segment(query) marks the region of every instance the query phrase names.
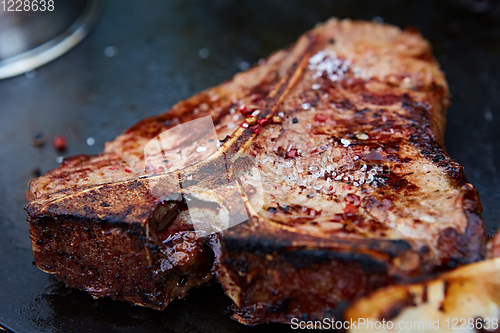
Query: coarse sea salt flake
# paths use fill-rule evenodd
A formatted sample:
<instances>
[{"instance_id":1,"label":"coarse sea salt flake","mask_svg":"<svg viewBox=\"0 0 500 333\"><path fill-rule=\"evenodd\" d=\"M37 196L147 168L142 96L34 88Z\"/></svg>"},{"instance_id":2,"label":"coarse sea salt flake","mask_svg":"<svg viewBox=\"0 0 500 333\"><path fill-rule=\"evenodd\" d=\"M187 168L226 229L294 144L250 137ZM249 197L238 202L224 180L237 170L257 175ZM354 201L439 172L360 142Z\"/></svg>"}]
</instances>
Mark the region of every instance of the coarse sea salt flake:
<instances>
[{"instance_id":1,"label":"coarse sea salt flake","mask_svg":"<svg viewBox=\"0 0 500 333\"><path fill-rule=\"evenodd\" d=\"M367 184L371 184L369 183L373 182L374 178L372 174L369 174L367 179L366 182Z\"/></svg>"},{"instance_id":2,"label":"coarse sea salt flake","mask_svg":"<svg viewBox=\"0 0 500 333\"><path fill-rule=\"evenodd\" d=\"M207 148L202 146L200 146L195 150L198 152L203 152L207 150Z\"/></svg>"},{"instance_id":3,"label":"coarse sea salt flake","mask_svg":"<svg viewBox=\"0 0 500 333\"><path fill-rule=\"evenodd\" d=\"M367 140L369 138L367 134L363 133L360 133L356 134L356 137L361 140Z\"/></svg>"},{"instance_id":4,"label":"coarse sea salt flake","mask_svg":"<svg viewBox=\"0 0 500 333\"><path fill-rule=\"evenodd\" d=\"M344 146L345 147L349 146L351 142L349 141L351 140L345 139L341 139L341 142Z\"/></svg>"},{"instance_id":5,"label":"coarse sea salt flake","mask_svg":"<svg viewBox=\"0 0 500 333\"><path fill-rule=\"evenodd\" d=\"M324 58L325 57L325 53L324 51L320 51L314 55L310 57L309 62L309 63L313 65L316 64L320 63Z\"/></svg>"}]
</instances>

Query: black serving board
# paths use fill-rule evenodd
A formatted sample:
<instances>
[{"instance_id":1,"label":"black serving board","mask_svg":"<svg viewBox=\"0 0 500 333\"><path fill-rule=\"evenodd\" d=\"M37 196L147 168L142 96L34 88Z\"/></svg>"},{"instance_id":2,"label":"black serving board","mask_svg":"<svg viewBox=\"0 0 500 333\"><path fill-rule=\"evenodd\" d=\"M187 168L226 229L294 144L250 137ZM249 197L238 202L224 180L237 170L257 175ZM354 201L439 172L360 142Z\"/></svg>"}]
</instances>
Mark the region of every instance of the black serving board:
<instances>
[{"instance_id":1,"label":"black serving board","mask_svg":"<svg viewBox=\"0 0 500 333\"><path fill-rule=\"evenodd\" d=\"M484 208L484 217L489 235L496 231L500 221L500 39L500 6L496 1L450 0L351 0L318 0L314 1L264 0L241 1L219 0L179 0L157 1L110 0L105 2L100 18L89 36L69 53L31 74L0 81L0 290L0 323L6 329L18 332L226 332L292 331L286 325L266 325L250 328L232 321L227 310L230 302L217 285L192 291L186 299L174 302L161 312L133 306L108 299L94 300L83 292L69 290L34 266L24 209L26 202L25 193L33 168L38 167L43 172L56 167L56 156L100 153L104 144L144 117L157 114L169 108L176 102L229 78L243 67L291 43L303 32L331 16L368 20L382 20L402 27L415 26L433 45L435 55L446 73L453 96L453 105L449 108L446 141L448 153L464 166L467 177L479 190ZM65 135L68 141L67 153L61 155L52 148L50 141L55 134ZM49 141L43 148L34 148L31 143L34 132L43 132ZM119 50L114 57L106 57L103 52L110 45ZM209 52L208 58L202 59L198 52L205 47ZM95 137L95 146L86 145L86 137Z\"/></svg>"}]
</instances>

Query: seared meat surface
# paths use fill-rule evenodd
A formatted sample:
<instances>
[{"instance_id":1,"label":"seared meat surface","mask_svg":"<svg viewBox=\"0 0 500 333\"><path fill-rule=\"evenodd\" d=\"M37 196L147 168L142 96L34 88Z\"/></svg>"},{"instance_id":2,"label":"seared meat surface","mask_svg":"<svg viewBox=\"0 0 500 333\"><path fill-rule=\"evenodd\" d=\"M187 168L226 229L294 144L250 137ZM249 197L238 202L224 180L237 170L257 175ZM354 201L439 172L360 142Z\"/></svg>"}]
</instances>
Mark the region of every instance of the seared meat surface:
<instances>
[{"instance_id":1,"label":"seared meat surface","mask_svg":"<svg viewBox=\"0 0 500 333\"><path fill-rule=\"evenodd\" d=\"M163 115L145 119L111 142L100 156L78 156L64 161L60 167L31 182L32 201L27 207L34 254L40 268L64 281L68 286L83 289L95 297L108 296L161 310L175 298L183 297L190 288L208 282L214 275L234 302L234 318L247 325L268 322L288 323L292 317L317 318L332 315L339 303L355 299L385 285L406 282L484 258L486 240L479 199L473 186L466 181L461 166L447 155L442 146L449 89L427 42L414 30L403 31L390 25L333 19L304 34L295 44L224 83L180 102ZM222 189L223 185L236 179L234 169L247 170L255 165L260 172L263 195L258 201L256 191L242 185L249 220L220 233L209 235L195 232L185 203L178 194L209 203L198 212L197 219L211 219L215 212L224 211L238 187ZM209 132L191 133L192 139L174 131L161 153L166 168L153 168L144 157L145 146L166 130L204 116L212 116L221 148L204 154L192 149L181 150L185 141L201 142L211 136ZM228 157L235 167L224 168L222 180L218 168ZM241 125L248 115L255 117L247 127ZM187 177L190 181L179 184L179 179Z\"/></svg>"}]
</instances>

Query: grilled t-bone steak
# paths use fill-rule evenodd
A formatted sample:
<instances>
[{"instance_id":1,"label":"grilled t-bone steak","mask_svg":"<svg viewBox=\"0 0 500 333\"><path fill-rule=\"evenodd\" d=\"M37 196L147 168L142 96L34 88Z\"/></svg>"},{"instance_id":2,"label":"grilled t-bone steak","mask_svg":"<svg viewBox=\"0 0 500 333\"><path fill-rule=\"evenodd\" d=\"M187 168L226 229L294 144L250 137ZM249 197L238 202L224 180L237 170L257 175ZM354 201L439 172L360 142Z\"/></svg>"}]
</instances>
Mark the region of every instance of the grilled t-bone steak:
<instances>
[{"instance_id":1,"label":"grilled t-bone steak","mask_svg":"<svg viewBox=\"0 0 500 333\"><path fill-rule=\"evenodd\" d=\"M333 315L338 305L390 284L406 282L484 258L486 239L478 194L465 178L461 166L447 155L442 146L448 95L447 83L426 42L419 33L383 24L333 19L304 34L294 45L278 52L233 79L176 104L169 112L145 119L108 144L101 155L68 157L58 168L31 182L32 200L27 207L34 255L39 268L62 279L69 287L83 289L95 297L108 296L156 309L164 309L172 299L184 297L189 289L209 281L215 276L234 303L234 319L246 324L269 322L289 323L292 317L312 319ZM170 128L204 116L212 116L221 146L207 158L198 158L199 150L177 151L185 137L174 134L162 153L170 172L145 164L144 149L148 142ZM241 188L250 219L223 232L207 235L194 231L185 202L176 193L207 204L198 211L197 219L209 221L216 211L227 210L236 189ZM256 165L260 171L265 203L262 210L252 204L255 187L238 185L234 170L244 170ZM192 133L201 142L207 133ZM151 183L161 190L161 195L152 190ZM227 181L237 184L228 191ZM220 166L228 166L220 178Z\"/></svg>"}]
</instances>

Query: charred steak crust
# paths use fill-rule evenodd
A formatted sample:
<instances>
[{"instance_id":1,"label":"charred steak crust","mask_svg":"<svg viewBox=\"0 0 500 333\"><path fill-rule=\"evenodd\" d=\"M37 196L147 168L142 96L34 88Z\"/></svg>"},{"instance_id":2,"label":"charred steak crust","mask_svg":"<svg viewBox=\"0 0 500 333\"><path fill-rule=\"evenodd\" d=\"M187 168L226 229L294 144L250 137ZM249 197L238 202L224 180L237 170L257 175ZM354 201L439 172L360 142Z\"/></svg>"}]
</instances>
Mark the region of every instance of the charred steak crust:
<instances>
[{"instance_id":1,"label":"charred steak crust","mask_svg":"<svg viewBox=\"0 0 500 333\"><path fill-rule=\"evenodd\" d=\"M314 320L335 316L343 303L367 295L380 288L395 283L407 283L421 281L462 264L478 261L484 258L486 237L480 213L481 211L476 189L470 188L467 202L464 206L470 219L465 234L459 234L453 228L445 229L439 237L438 246L444 259L442 266L434 266L427 261L428 249L423 248L415 253L409 243L403 240L381 240L371 239L355 241L331 240L318 246L318 240L313 237L277 229L274 233L268 227L250 226L244 225L235 227L224 234L220 259L216 266L217 277L233 300L233 318L245 324L254 325L269 322L290 323L291 318L301 318L301 320Z\"/></svg>"},{"instance_id":2,"label":"charred steak crust","mask_svg":"<svg viewBox=\"0 0 500 333\"><path fill-rule=\"evenodd\" d=\"M443 143L448 87L429 45L417 32L380 24L333 19L304 34L293 46L277 52L248 71L177 104L169 112L143 120L106 145L105 151L97 156L79 156L64 160L60 167L32 181L29 190L33 199L27 209L34 255L40 269L55 275L69 286L85 290L95 297L109 296L156 309L164 309L174 298L182 298L190 288L209 282L215 276L234 303L234 319L249 325L271 322L289 323L291 318L317 319L334 314L338 306L386 285L416 281L456 266L484 258L486 239L479 198L475 189L465 178L462 167L445 153ZM220 234L203 237L194 232L184 203L155 197L150 188L151 179L172 194L180 175L192 173L193 179L180 184L196 198L196 190L207 193L201 199L222 207L227 203L217 198L216 187L222 183L214 173L222 156L236 156L243 151L254 156L261 173L265 205L260 211L247 202L251 219ZM212 116L218 137L224 145L209 160L200 162L192 152L180 158L176 147L164 152L178 172L147 176L144 158L144 145L159 134L182 123L208 115ZM239 127L249 109L264 124L245 128ZM246 169L248 161L236 159L235 169ZM171 139L173 143L184 141L179 137ZM247 192L249 200L255 194Z\"/></svg>"},{"instance_id":3,"label":"charred steak crust","mask_svg":"<svg viewBox=\"0 0 500 333\"><path fill-rule=\"evenodd\" d=\"M29 211L30 232L34 257L40 269L56 276L70 287L84 290L96 298L106 296L159 310L164 309L171 300L184 297L188 290L212 279L211 271L213 260L213 251L205 245L205 241L196 237L191 231L179 233L167 247L163 249L147 237L145 228L139 224L66 215L50 212L40 215ZM172 258L172 251L177 255Z\"/></svg>"}]
</instances>

